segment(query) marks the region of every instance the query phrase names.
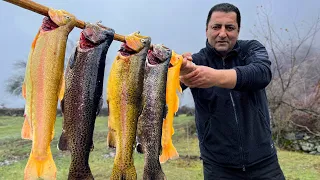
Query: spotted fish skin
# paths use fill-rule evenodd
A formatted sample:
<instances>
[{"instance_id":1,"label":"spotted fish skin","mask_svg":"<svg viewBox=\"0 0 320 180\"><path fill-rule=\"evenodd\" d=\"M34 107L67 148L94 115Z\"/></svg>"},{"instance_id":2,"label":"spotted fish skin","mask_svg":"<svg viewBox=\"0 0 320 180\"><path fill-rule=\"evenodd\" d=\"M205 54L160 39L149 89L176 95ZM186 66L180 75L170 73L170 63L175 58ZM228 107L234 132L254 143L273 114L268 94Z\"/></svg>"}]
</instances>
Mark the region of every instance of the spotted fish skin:
<instances>
[{"instance_id":1,"label":"spotted fish skin","mask_svg":"<svg viewBox=\"0 0 320 180\"><path fill-rule=\"evenodd\" d=\"M162 125L167 112L166 103L166 90L167 74L172 51L162 45L157 44L153 45L153 49L148 54L145 68L145 72L142 103L143 109L138 121L137 140L138 141L137 150L139 152L144 153L145 158L143 176L143 180L159 180L166 179L165 175L162 170L159 160L159 158L161 147ZM152 59L158 58L158 62L152 64Z\"/></svg>"},{"instance_id":2,"label":"spotted fish skin","mask_svg":"<svg viewBox=\"0 0 320 180\"><path fill-rule=\"evenodd\" d=\"M182 89L180 85L180 70L183 58L182 56L178 54L174 51L172 51L172 55L170 61L171 67L169 67L167 80L166 91L166 103L168 107L168 112L166 118L163 123L162 134L162 153L159 159L160 159L160 163L164 163L169 159L176 159L180 156L179 155L177 151L172 142L172 136L174 133L173 122L174 118L174 114L178 111L179 105L179 98L177 94L177 91L181 93L182 93Z\"/></svg>"},{"instance_id":3,"label":"spotted fish skin","mask_svg":"<svg viewBox=\"0 0 320 180\"><path fill-rule=\"evenodd\" d=\"M133 180L137 179L136 169L134 168L133 152L136 134L137 123L138 117L141 112L141 98L143 86L144 68L147 53L151 43L151 38L147 36L143 36L136 32L129 35L125 36L125 42L122 46L112 65L108 81L107 96L107 100L109 109L108 126L109 130L108 135L108 145L110 146L116 147L116 154L114 160L114 164L110 179L115 180L120 180L124 179L129 180ZM113 141L111 146L111 139Z\"/></svg>"},{"instance_id":4,"label":"spotted fish skin","mask_svg":"<svg viewBox=\"0 0 320 180\"><path fill-rule=\"evenodd\" d=\"M115 31L112 29L106 29L102 28L97 25L88 23L80 35L80 40L69 60L65 75L66 79L65 92L64 98L61 104L62 106L64 120L63 121L63 128L58 145L58 149L63 150L69 150L71 153L71 161L68 178L70 180L90 180L94 179L88 163L90 152L93 148L93 134L96 116L97 116L102 105L102 94L106 55L109 48L113 40Z\"/></svg>"},{"instance_id":5,"label":"spotted fish skin","mask_svg":"<svg viewBox=\"0 0 320 180\"><path fill-rule=\"evenodd\" d=\"M63 94L63 82L63 75L65 51L68 36L76 24L76 18L71 14L63 10L57 10L50 8L48 12L49 16L43 19L43 23L32 45L31 51L29 55L23 88L23 93L26 99L25 122L22 129L22 134L23 138L32 140L32 149L26 166L24 172L24 180L32 180L40 178L47 180L51 180L56 179L56 175L57 169L52 156L50 144L54 136L54 126L56 119L57 106L59 95Z\"/></svg>"}]
</instances>

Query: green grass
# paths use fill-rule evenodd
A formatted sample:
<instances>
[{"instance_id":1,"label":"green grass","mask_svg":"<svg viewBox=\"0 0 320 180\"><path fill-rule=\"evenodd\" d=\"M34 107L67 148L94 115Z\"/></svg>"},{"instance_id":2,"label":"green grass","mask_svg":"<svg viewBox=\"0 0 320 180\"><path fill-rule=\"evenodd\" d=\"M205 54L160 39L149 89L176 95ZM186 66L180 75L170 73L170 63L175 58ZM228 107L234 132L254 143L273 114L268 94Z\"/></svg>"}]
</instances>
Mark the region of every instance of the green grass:
<instances>
[{"instance_id":1,"label":"green grass","mask_svg":"<svg viewBox=\"0 0 320 180\"><path fill-rule=\"evenodd\" d=\"M199 155L198 141L195 135L187 136L188 126L194 121L194 117L181 115L175 118L174 125L175 129L175 133L173 137L174 144L180 155L179 159L169 161L161 166L168 179L203 179L201 162L198 157ZM23 179L23 173L31 148L31 141L21 139L20 135L23 122L23 117L0 117L0 162L9 161L18 161L8 165L0 167L0 180L10 180ZM304 179L316 180L320 179L320 156L315 156L292 152L278 150L279 161L287 179L296 180L306 180ZM90 155L90 166L95 179L109 179L113 165L113 158L104 157L112 151L106 147L107 125L107 117L98 117L96 121L94 135L94 150ZM70 153L58 151L56 147L61 131L61 119L59 116L56 121L55 132L55 136L51 144L52 153L58 170L57 175L57 179L67 179L68 172L70 161ZM143 155L135 153L134 158L135 165L138 175L138 179L142 179L144 162Z\"/></svg>"}]
</instances>

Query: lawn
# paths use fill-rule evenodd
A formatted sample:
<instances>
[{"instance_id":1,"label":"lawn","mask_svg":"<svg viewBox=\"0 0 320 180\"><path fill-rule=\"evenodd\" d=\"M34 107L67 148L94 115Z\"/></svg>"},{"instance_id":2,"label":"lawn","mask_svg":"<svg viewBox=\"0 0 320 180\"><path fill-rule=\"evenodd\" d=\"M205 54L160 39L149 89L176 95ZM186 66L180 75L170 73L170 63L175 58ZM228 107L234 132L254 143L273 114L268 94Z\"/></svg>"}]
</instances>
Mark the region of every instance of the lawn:
<instances>
[{"instance_id":1,"label":"lawn","mask_svg":"<svg viewBox=\"0 0 320 180\"><path fill-rule=\"evenodd\" d=\"M31 141L21 139L20 136L23 119L22 117L8 117L0 116L0 180L10 180L23 179L23 173L31 148ZM202 172L202 164L198 157L199 156L198 141L196 135L188 135L189 128L195 117L182 115L175 118L174 124L175 132L173 139L174 144L180 154L180 158L175 160L162 164L163 170L168 179L180 179L189 180L203 179ZM304 179L316 180L320 179L320 157L301 153L278 150L278 154L281 166L287 179L298 180L306 180ZM99 180L105 179L109 179L113 165L113 157L109 156L115 151L106 147L107 125L107 117L98 117L96 121L94 135L94 149L90 155L90 166L95 179ZM52 153L58 170L57 175L57 179L67 179L68 171L70 160L70 153L58 151L56 147L58 139L61 133L61 117L58 116L55 127L55 137L51 144ZM144 164L143 156L134 152L134 161L138 176L138 179L142 179L143 166Z\"/></svg>"}]
</instances>

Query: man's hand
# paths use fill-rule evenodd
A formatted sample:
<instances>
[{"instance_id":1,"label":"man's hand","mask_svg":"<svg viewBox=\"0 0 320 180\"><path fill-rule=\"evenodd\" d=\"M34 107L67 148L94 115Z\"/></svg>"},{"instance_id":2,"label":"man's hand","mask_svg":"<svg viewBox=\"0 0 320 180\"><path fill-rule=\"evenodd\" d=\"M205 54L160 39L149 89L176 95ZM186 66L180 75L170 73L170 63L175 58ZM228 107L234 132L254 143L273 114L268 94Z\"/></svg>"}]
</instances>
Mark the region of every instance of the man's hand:
<instances>
[{"instance_id":1,"label":"man's hand","mask_svg":"<svg viewBox=\"0 0 320 180\"><path fill-rule=\"evenodd\" d=\"M220 70L215 69L205 66L196 65L192 62L192 58L191 53L184 53L183 55L182 53L183 59L183 60L180 71L180 81L187 86L191 88L209 88L213 86L217 86L218 87L231 89L235 87L237 78L236 72L234 69Z\"/></svg>"},{"instance_id":2,"label":"man's hand","mask_svg":"<svg viewBox=\"0 0 320 180\"><path fill-rule=\"evenodd\" d=\"M182 54L183 59L182 64L180 70L180 75L185 75L191 72L195 69L195 65L192 61L192 57L191 53L187 52L187 53Z\"/></svg>"},{"instance_id":3,"label":"man's hand","mask_svg":"<svg viewBox=\"0 0 320 180\"><path fill-rule=\"evenodd\" d=\"M193 71L187 74L180 77L181 82L185 84L187 86L191 88L197 87L198 88L208 88L213 86L216 84L211 80L214 80L214 78L211 78L214 76L215 70L215 69L205 66L199 66L195 65Z\"/></svg>"}]
</instances>

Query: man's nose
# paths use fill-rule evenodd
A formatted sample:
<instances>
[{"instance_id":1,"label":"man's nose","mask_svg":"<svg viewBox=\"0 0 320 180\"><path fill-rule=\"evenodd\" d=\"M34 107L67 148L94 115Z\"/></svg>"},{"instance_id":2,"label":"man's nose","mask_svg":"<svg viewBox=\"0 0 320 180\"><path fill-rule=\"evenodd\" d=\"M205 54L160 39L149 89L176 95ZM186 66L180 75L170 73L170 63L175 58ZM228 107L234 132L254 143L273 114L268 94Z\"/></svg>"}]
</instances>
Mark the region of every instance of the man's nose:
<instances>
[{"instance_id":1,"label":"man's nose","mask_svg":"<svg viewBox=\"0 0 320 180\"><path fill-rule=\"evenodd\" d=\"M221 37L222 39L227 37L227 35L225 27L222 27L220 30L218 37L219 35L220 39Z\"/></svg>"}]
</instances>

